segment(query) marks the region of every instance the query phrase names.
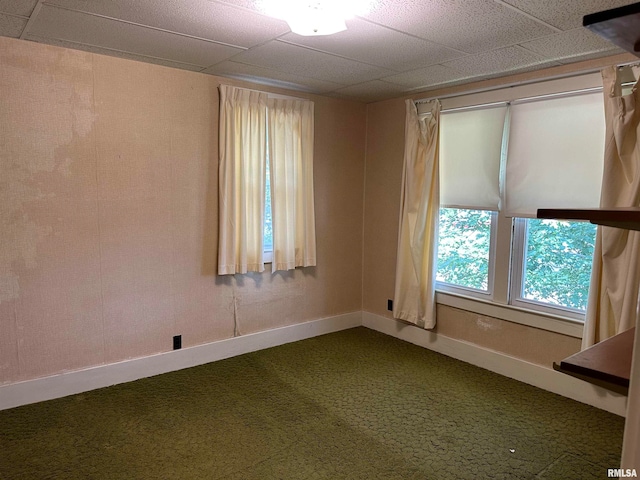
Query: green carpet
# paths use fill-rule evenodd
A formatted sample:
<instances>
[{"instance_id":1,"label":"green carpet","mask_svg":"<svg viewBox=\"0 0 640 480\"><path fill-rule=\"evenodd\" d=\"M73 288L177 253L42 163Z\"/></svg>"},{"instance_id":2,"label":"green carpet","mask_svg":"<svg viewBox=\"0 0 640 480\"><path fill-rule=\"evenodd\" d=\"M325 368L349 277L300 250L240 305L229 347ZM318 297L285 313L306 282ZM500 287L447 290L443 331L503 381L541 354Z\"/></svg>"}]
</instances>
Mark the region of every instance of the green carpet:
<instances>
[{"instance_id":1,"label":"green carpet","mask_svg":"<svg viewBox=\"0 0 640 480\"><path fill-rule=\"evenodd\" d=\"M456 479L540 479L606 479L606 469L619 467L624 420L622 418L360 327L164 375L73 396L0 412L0 479L218 479L241 480L297 479Z\"/></svg>"}]
</instances>

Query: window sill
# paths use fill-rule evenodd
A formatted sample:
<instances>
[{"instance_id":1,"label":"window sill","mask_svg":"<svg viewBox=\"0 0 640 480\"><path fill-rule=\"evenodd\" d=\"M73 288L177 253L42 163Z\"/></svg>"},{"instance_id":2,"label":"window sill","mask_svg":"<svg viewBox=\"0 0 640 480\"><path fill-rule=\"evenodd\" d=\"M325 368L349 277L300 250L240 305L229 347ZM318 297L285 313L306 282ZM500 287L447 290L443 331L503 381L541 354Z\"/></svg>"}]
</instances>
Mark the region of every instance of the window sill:
<instances>
[{"instance_id":1,"label":"window sill","mask_svg":"<svg viewBox=\"0 0 640 480\"><path fill-rule=\"evenodd\" d=\"M583 332L583 322L578 320L507 305L461 295L436 291L436 302L440 304L511 322L549 331L577 338L582 338Z\"/></svg>"}]
</instances>

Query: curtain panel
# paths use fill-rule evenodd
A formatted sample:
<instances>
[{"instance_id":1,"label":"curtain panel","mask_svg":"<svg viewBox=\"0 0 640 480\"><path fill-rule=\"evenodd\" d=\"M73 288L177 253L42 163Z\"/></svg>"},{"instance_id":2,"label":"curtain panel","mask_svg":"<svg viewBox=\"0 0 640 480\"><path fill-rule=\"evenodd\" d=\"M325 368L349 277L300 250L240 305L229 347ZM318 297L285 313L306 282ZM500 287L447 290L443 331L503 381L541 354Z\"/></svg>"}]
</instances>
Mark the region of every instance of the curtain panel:
<instances>
[{"instance_id":1,"label":"curtain panel","mask_svg":"<svg viewBox=\"0 0 640 480\"><path fill-rule=\"evenodd\" d=\"M264 271L264 234L266 167L268 158L270 170L272 224L273 228L273 271L316 265L316 247L313 180L314 105L311 101L271 98L262 92L220 85L219 155L219 232L218 275Z\"/></svg>"},{"instance_id":2,"label":"curtain panel","mask_svg":"<svg viewBox=\"0 0 640 480\"><path fill-rule=\"evenodd\" d=\"M437 255L437 244L439 212L439 126L440 104L437 100L433 102L430 113L425 117L419 118L415 103L411 100L406 100L405 143L400 219L393 313L394 318L405 320L427 329L435 328L435 270Z\"/></svg>"},{"instance_id":3,"label":"curtain panel","mask_svg":"<svg viewBox=\"0 0 640 480\"><path fill-rule=\"evenodd\" d=\"M264 271L263 235L264 231L267 133L267 94L255 91L220 85L219 152L219 234L218 271L219 275Z\"/></svg>"},{"instance_id":4,"label":"curtain panel","mask_svg":"<svg viewBox=\"0 0 640 480\"><path fill-rule=\"evenodd\" d=\"M307 101L272 98L268 100L269 131L268 136L271 190L271 199L273 234L273 271L285 270L316 265L316 248L313 173L314 126L314 102Z\"/></svg>"},{"instance_id":5,"label":"curtain panel","mask_svg":"<svg viewBox=\"0 0 640 480\"><path fill-rule=\"evenodd\" d=\"M637 308L640 283L640 232L599 226L597 232L589 297L582 345L583 349L630 328L636 325ZM605 157L600 204L601 208L640 207L640 147L637 140L640 135L639 95L637 82L630 94L623 96L619 69L614 66L602 70L606 125L605 148Z\"/></svg>"}]
</instances>

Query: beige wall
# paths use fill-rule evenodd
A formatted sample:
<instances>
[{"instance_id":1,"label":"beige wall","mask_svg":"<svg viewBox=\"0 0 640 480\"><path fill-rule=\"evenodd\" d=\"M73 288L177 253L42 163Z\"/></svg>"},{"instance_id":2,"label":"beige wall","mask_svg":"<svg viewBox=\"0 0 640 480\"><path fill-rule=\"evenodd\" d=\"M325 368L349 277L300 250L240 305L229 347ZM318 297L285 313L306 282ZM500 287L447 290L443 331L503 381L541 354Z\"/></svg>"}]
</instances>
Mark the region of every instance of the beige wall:
<instances>
[{"instance_id":1,"label":"beige wall","mask_svg":"<svg viewBox=\"0 0 640 480\"><path fill-rule=\"evenodd\" d=\"M217 122L219 82L252 86L210 76L0 37L0 385L171 350L173 335L182 334L185 347L263 330L362 309L391 318L386 306L393 292L404 135L404 105L403 98L365 105L313 95L316 113L315 182L318 267L285 273L224 277L216 276L217 226ZM577 339L439 305L437 332L547 366L580 348ZM571 71L565 67L435 92L439 95Z\"/></svg>"},{"instance_id":2,"label":"beige wall","mask_svg":"<svg viewBox=\"0 0 640 480\"><path fill-rule=\"evenodd\" d=\"M310 95L316 110L315 185L318 266L286 273L223 277L216 276L217 226L217 141L218 83L237 83L211 76L0 37L0 383L9 383L171 350L173 335L182 334L184 347L232 337L235 329L244 334L361 309L363 187L366 107L358 103Z\"/></svg>"},{"instance_id":3,"label":"beige wall","mask_svg":"<svg viewBox=\"0 0 640 480\"><path fill-rule=\"evenodd\" d=\"M393 299L403 157L405 111L404 98L400 98L367 105L367 143L365 193L363 272L363 310L390 318L392 313L387 310L387 299ZM567 356L580 350L580 339L473 313L438 304L436 330L439 334L458 339L548 367ZM631 60L631 56L624 55L605 59L497 79L415 95L411 98L433 97L462 94L466 92L567 74Z\"/></svg>"}]
</instances>

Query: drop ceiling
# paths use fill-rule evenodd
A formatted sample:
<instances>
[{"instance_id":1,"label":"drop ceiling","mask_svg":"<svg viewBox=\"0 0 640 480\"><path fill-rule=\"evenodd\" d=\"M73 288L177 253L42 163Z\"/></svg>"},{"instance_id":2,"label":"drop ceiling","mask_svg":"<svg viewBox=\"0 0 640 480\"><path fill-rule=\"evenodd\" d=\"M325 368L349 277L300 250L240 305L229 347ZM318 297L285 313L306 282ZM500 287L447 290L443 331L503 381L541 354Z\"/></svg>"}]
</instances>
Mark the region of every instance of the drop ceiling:
<instances>
[{"instance_id":1,"label":"drop ceiling","mask_svg":"<svg viewBox=\"0 0 640 480\"><path fill-rule=\"evenodd\" d=\"M286 22L264 15L253 0L0 0L0 35L120 57L309 92L369 102L421 91L623 53L619 48L582 27L582 17L587 14L630 4L635 1L588 0L374 0L369 14L347 21L348 30L331 36L305 37L292 33Z\"/></svg>"}]
</instances>

